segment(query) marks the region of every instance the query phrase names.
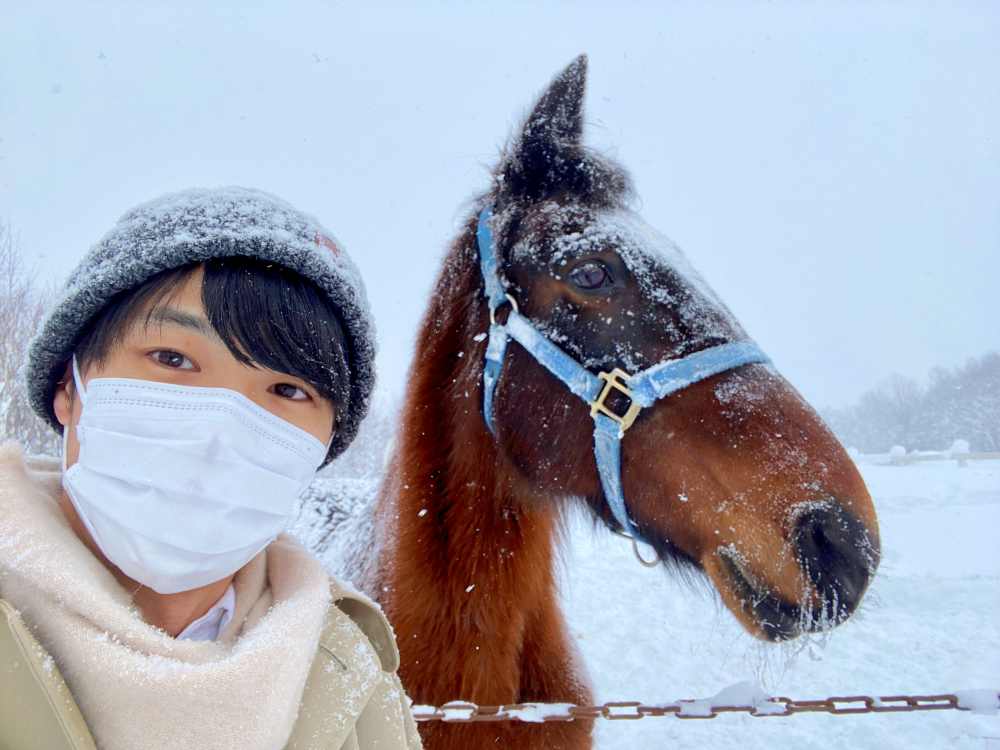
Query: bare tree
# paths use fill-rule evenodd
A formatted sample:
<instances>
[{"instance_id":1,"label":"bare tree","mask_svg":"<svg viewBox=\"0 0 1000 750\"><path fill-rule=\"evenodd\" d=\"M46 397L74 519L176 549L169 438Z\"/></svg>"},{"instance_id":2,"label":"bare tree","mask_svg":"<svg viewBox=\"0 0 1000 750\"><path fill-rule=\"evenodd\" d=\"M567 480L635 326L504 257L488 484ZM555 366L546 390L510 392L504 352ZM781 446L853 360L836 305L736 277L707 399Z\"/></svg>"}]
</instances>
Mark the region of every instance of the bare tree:
<instances>
[{"instance_id":1,"label":"bare tree","mask_svg":"<svg viewBox=\"0 0 1000 750\"><path fill-rule=\"evenodd\" d=\"M380 477L383 471L387 453L391 448L399 417L399 405L386 399L375 398L373 403L354 440L344 453L323 470L322 476L340 478L361 478Z\"/></svg>"},{"instance_id":2,"label":"bare tree","mask_svg":"<svg viewBox=\"0 0 1000 750\"><path fill-rule=\"evenodd\" d=\"M29 404L21 370L26 362L28 346L39 327L52 294L40 286L32 269L27 267L16 235L8 224L0 221L0 439L19 441L28 452L58 454L60 449L57 437L50 427L35 415Z\"/></svg>"}]
</instances>

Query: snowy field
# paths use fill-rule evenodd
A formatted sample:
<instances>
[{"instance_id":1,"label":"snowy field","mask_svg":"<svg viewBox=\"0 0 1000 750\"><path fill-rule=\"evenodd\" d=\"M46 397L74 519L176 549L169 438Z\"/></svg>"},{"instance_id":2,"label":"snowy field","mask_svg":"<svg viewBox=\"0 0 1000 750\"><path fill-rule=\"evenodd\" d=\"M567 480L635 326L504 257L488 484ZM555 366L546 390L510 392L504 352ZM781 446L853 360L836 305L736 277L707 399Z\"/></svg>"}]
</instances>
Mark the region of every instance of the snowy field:
<instances>
[{"instance_id":1,"label":"snowy field","mask_svg":"<svg viewBox=\"0 0 1000 750\"><path fill-rule=\"evenodd\" d=\"M879 514L883 551L882 564L860 611L848 623L825 637L778 646L763 645L746 635L705 585L676 581L660 570L647 570L636 563L628 543L608 533L593 533L587 523L574 523L565 561L563 596L571 630L588 666L598 702L630 699L662 704L680 698L708 697L737 682L754 681L770 694L802 698L850 695L930 694L977 688L1000 688L1000 552L996 535L1000 524L1000 461L971 462L966 468L944 461L899 467L860 463ZM672 717L597 723L596 746L602 750L644 748L977 748L1000 748L1000 715L944 711L923 713L847 716L809 715L765 719L733 714L706 721L682 721Z\"/></svg>"}]
</instances>

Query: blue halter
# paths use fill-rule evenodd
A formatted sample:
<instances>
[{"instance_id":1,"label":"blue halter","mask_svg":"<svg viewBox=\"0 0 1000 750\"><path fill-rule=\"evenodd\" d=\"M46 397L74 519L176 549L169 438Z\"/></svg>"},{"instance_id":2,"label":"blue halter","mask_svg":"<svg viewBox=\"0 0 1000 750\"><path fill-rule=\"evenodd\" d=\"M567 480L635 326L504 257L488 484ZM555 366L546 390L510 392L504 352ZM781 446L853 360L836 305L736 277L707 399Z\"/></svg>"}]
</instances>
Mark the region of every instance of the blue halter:
<instances>
[{"instance_id":1,"label":"blue halter","mask_svg":"<svg viewBox=\"0 0 1000 750\"><path fill-rule=\"evenodd\" d=\"M749 364L770 362L769 358L753 343L748 341L723 344L677 359L661 362L633 376L618 368L594 375L548 339L521 314L513 297L506 293L501 282L492 231L489 225L493 210L488 205L479 215L477 234L480 263L491 320L483 377L484 397L483 411L487 427L494 436L493 406L494 396L509 339L514 339L541 364L587 404L594 422L594 448L596 463L606 501L623 532L634 540L639 538L638 528L628 515L621 483L621 439L643 408L650 407L658 400L714 375ZM630 404L624 414L618 414L607 405L606 400L613 390L629 398ZM495 312L506 303L512 307L505 324L498 323Z\"/></svg>"}]
</instances>

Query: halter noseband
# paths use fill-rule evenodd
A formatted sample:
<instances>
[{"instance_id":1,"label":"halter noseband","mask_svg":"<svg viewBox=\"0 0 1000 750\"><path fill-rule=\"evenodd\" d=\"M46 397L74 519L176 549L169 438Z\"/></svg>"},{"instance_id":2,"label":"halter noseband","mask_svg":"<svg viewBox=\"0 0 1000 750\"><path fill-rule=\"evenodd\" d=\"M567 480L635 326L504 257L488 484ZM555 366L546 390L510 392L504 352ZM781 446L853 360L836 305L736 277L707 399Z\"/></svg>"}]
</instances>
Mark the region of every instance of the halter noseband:
<instances>
[{"instance_id":1,"label":"halter noseband","mask_svg":"<svg viewBox=\"0 0 1000 750\"><path fill-rule=\"evenodd\" d=\"M709 348L678 359L663 361L634 375L617 368L594 375L548 339L520 313L513 297L506 293L501 281L493 236L489 223L492 217L492 207L486 206L479 215L477 237L480 264L491 320L483 377L484 398L483 411L487 427L494 436L493 407L494 396L509 339L513 338L544 367L590 406L590 413L594 421L594 449L597 468L607 504L625 535L639 540L638 528L628 515L621 485L621 439L643 409L651 406L658 400L714 375L749 364L769 363L769 358L753 343L748 341L728 343ZM618 414L606 402L613 390L628 398L630 404L623 414ZM507 303L512 308L505 324L498 323L495 312Z\"/></svg>"}]
</instances>

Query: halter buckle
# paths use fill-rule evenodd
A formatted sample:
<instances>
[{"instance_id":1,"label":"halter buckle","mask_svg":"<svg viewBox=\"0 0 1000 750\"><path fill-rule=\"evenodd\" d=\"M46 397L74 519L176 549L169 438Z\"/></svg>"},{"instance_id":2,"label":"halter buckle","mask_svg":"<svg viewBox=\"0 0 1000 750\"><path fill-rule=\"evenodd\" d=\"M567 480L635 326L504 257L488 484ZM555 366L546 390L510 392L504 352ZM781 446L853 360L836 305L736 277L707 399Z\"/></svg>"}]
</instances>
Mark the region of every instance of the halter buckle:
<instances>
[{"instance_id":1,"label":"halter buckle","mask_svg":"<svg viewBox=\"0 0 1000 750\"><path fill-rule=\"evenodd\" d=\"M609 372L598 373L598 378L604 381L604 385L598 397L590 403L592 417L600 413L610 418L618 424L622 433L631 427L643 407L636 401L631 391L626 384L629 378L629 374L619 368L615 368ZM612 390L618 391L629 399L630 404L624 414L620 415L611 410L606 401Z\"/></svg>"}]
</instances>

